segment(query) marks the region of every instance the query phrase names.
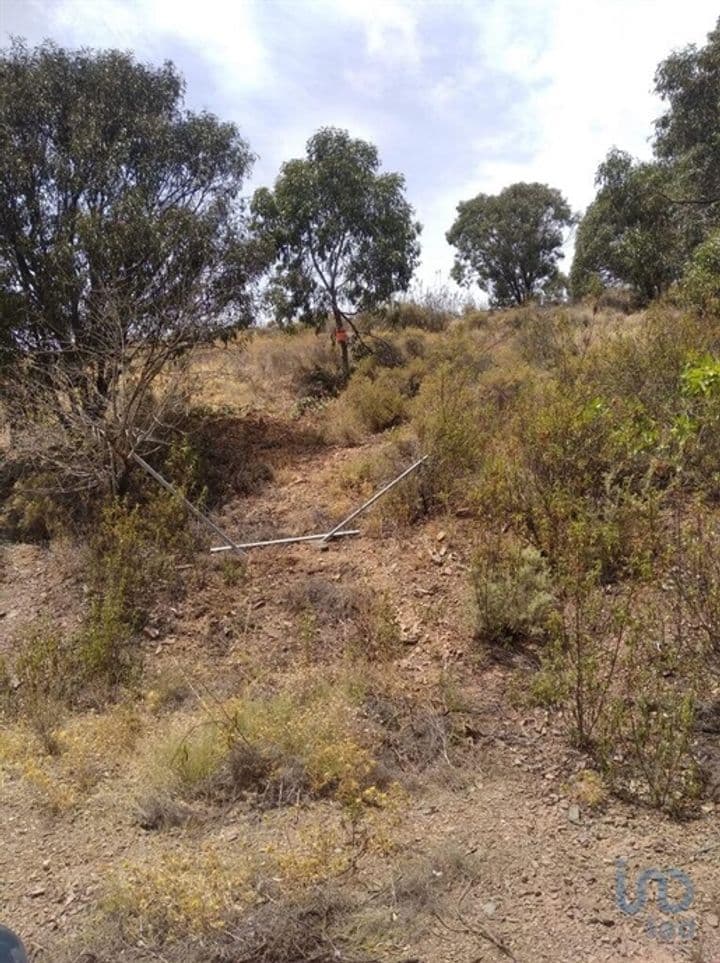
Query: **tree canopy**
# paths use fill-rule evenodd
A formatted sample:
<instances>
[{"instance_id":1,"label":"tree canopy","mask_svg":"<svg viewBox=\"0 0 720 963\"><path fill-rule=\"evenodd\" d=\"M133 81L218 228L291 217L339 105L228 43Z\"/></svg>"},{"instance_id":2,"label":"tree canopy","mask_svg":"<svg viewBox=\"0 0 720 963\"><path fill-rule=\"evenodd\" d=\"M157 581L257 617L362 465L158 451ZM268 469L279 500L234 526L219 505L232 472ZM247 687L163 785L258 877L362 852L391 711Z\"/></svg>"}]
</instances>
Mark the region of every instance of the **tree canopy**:
<instances>
[{"instance_id":1,"label":"tree canopy","mask_svg":"<svg viewBox=\"0 0 720 963\"><path fill-rule=\"evenodd\" d=\"M671 54L658 67L655 78L656 91L667 104L667 110L656 122L655 152L658 158L665 163L673 166L680 190L678 198L702 204L720 205L720 19L714 30L708 34L707 44L700 48L693 44Z\"/></svg>"},{"instance_id":2,"label":"tree canopy","mask_svg":"<svg viewBox=\"0 0 720 963\"><path fill-rule=\"evenodd\" d=\"M130 54L114 51L67 51L49 43L33 49L17 41L0 55L0 331L16 350L67 356L93 346L101 319L112 300L124 337L136 341L152 338L176 343L179 351L196 340L248 321L247 281L254 268L246 243L240 190L254 158L235 126L206 113L193 113L183 110L183 81L171 63L156 68L139 64Z\"/></svg>"},{"instance_id":3,"label":"tree canopy","mask_svg":"<svg viewBox=\"0 0 720 963\"><path fill-rule=\"evenodd\" d=\"M529 299L542 294L559 279L558 262L563 255L561 251L566 229L574 222L570 207L559 191L541 183L515 183L496 195L478 194L475 198L459 203L457 219L446 235L448 242L457 249L452 275L460 283L477 282L495 305L523 304Z\"/></svg>"},{"instance_id":4,"label":"tree canopy","mask_svg":"<svg viewBox=\"0 0 720 963\"><path fill-rule=\"evenodd\" d=\"M397 292L406 290L418 261L420 227L405 196L405 181L400 173L381 173L377 147L335 128L320 129L307 143L306 157L285 162L272 190L266 188L256 191L252 204L255 228L274 266L268 294L277 320L299 320L316 325L330 314L341 331L348 317L361 310L371 310Z\"/></svg>"},{"instance_id":5,"label":"tree canopy","mask_svg":"<svg viewBox=\"0 0 720 963\"><path fill-rule=\"evenodd\" d=\"M570 277L572 294L578 298L587 293L594 277L598 277L606 285L628 285L646 302L659 295L681 274L687 244L686 225L675 215L666 193L672 190L672 173L664 166L654 162L636 164L628 153L613 148L600 166L596 176L597 196L582 219L577 233L575 255Z\"/></svg>"}]
</instances>

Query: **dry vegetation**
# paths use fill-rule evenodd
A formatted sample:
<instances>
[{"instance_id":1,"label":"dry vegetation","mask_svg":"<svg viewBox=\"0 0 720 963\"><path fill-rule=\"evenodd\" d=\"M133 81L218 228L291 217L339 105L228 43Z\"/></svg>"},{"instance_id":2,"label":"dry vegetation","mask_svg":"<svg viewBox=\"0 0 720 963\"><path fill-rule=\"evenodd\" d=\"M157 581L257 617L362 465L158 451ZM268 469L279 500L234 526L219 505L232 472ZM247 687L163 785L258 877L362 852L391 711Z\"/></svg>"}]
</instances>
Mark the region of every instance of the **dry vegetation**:
<instances>
[{"instance_id":1,"label":"dry vegetation","mask_svg":"<svg viewBox=\"0 0 720 963\"><path fill-rule=\"evenodd\" d=\"M176 501L139 478L124 499L91 507L91 532L12 470L3 474L4 600L0 633L12 603L14 542L72 536L84 579L73 632L65 631L51 610L0 645L0 762L14 812L26 807L57 839L78 823L89 841L82 851L99 880L77 916L63 918L50 932L20 891L12 903L42 960L292 961L355 960L585 959L598 936L593 924L548 948L548 956L532 956L537 924L495 914L503 871L521 865L484 835L485 853L472 844L473 820L495 818L494 787L510 813L515 800L542 823L533 799L576 801L588 825L610 810L649 820L645 832L670 834L681 825L700 843L720 790L720 532L719 521L720 323L665 303L633 316L614 306L475 311L440 322L417 307L364 337L350 385L343 391L334 347L314 332L265 332L194 356L195 404L163 462L167 474L235 531L247 536L309 530L331 521L423 451L430 464L391 493L363 523L364 537L320 553L309 547L214 559ZM107 860L96 855L107 832L123 842ZM635 958L632 933L619 918L624 958ZM709 902L720 897L719 880L708 870ZM540 733L530 749L527 725ZM571 859L559 840L557 859Z\"/></svg>"}]
</instances>

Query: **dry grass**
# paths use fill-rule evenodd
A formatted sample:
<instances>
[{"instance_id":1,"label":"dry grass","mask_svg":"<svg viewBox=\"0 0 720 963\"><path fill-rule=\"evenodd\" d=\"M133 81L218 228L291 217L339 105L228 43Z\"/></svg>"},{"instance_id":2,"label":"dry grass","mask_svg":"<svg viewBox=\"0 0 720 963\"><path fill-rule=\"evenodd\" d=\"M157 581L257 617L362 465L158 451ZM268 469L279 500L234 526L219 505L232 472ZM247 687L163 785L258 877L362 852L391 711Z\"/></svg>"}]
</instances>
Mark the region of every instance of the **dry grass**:
<instances>
[{"instance_id":1,"label":"dry grass","mask_svg":"<svg viewBox=\"0 0 720 963\"><path fill-rule=\"evenodd\" d=\"M0 733L0 766L8 767L25 780L42 807L57 815L83 804L99 785L115 778L132 757L144 727L142 716L132 706L120 705L101 714L89 713L74 716L51 727L41 736L22 722L5 727Z\"/></svg>"},{"instance_id":2,"label":"dry grass","mask_svg":"<svg viewBox=\"0 0 720 963\"><path fill-rule=\"evenodd\" d=\"M372 751L371 734L362 726L357 703L350 698L348 689L329 680L312 679L307 675L298 675L272 696L251 695L207 707L201 712L173 717L146 744L140 766L146 808L148 795L187 801L198 799L219 801L246 797L265 807L298 802L302 798L330 797L351 806L368 798L375 805L377 768Z\"/></svg>"}]
</instances>

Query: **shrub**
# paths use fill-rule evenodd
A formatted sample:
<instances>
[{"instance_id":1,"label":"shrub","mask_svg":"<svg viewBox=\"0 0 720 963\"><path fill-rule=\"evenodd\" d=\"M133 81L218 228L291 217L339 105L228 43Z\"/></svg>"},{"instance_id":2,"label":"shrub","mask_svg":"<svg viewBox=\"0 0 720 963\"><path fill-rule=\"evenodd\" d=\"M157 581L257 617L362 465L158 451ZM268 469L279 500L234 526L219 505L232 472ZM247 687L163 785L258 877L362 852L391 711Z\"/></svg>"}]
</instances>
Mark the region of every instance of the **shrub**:
<instances>
[{"instance_id":1,"label":"shrub","mask_svg":"<svg viewBox=\"0 0 720 963\"><path fill-rule=\"evenodd\" d=\"M120 689L136 681L140 670L139 653L134 645L134 634L131 628L120 616L120 603L111 595L94 603L86 623L75 633L64 637L50 628L38 628L21 648L15 667L18 686L10 703L15 712L21 711L41 730L45 728L44 718L49 717L56 721L65 708L90 704L100 705L119 693Z\"/></svg>"},{"instance_id":2,"label":"shrub","mask_svg":"<svg viewBox=\"0 0 720 963\"><path fill-rule=\"evenodd\" d=\"M681 283L681 291L687 303L701 312L717 314L720 307L720 232L715 232L694 249Z\"/></svg>"},{"instance_id":3,"label":"shrub","mask_svg":"<svg viewBox=\"0 0 720 963\"><path fill-rule=\"evenodd\" d=\"M85 713L64 721L58 713L43 718L44 729L40 730L34 717L29 720L29 728L24 722L5 727L0 741L0 759L15 770L31 788L41 804L55 814L59 814L77 805L92 792L101 781L127 763L142 730L142 719L129 705L120 705L104 713Z\"/></svg>"},{"instance_id":4,"label":"shrub","mask_svg":"<svg viewBox=\"0 0 720 963\"><path fill-rule=\"evenodd\" d=\"M190 554L196 544L186 522L186 509L178 499L164 492L153 496L143 505L133 505L121 500L112 501L103 509L97 531L91 543L89 579L91 593L96 602L91 614L102 621L103 613L108 606L116 608L118 617L134 628L140 627L146 618L148 606L161 594L177 592L180 586L177 568L178 560Z\"/></svg>"},{"instance_id":5,"label":"shrub","mask_svg":"<svg viewBox=\"0 0 720 963\"><path fill-rule=\"evenodd\" d=\"M156 861L145 860L142 864L126 864L123 871L109 882L102 906L104 914L121 924L126 933L133 933L136 939L145 934L158 944L189 936L217 932L241 905L249 906L253 900L252 880L253 866L249 859L222 857L211 849L204 852L170 854Z\"/></svg>"},{"instance_id":6,"label":"shrub","mask_svg":"<svg viewBox=\"0 0 720 963\"><path fill-rule=\"evenodd\" d=\"M343 474L344 486L356 489L360 497L369 497L373 491L385 485L420 458L420 450L417 440L402 433L395 432L391 441L370 456L364 456L348 464ZM436 499L431 487L432 479L428 473L427 462L391 490L373 507L373 513L367 522L392 529L410 524L425 516L436 507Z\"/></svg>"},{"instance_id":7,"label":"shrub","mask_svg":"<svg viewBox=\"0 0 720 963\"><path fill-rule=\"evenodd\" d=\"M281 394L297 399L311 398L320 399L334 396L344 387L345 381L340 362L338 349L328 332L316 333L305 328L290 327L282 330L256 332L242 359L242 367L257 396L268 395L268 400Z\"/></svg>"},{"instance_id":8,"label":"shrub","mask_svg":"<svg viewBox=\"0 0 720 963\"><path fill-rule=\"evenodd\" d=\"M356 622L356 637L352 646L359 656L370 661L387 661L397 657L402 644L396 610L385 593L371 592L366 591L359 600Z\"/></svg>"},{"instance_id":9,"label":"shrub","mask_svg":"<svg viewBox=\"0 0 720 963\"><path fill-rule=\"evenodd\" d=\"M408 368L393 369L381 368L373 369L372 365L364 364L353 376L344 394L325 410L328 421L327 434L332 441L357 443L367 435L382 432L402 423L408 416L408 402L417 389L413 379L415 371L420 369L414 361Z\"/></svg>"},{"instance_id":10,"label":"shrub","mask_svg":"<svg viewBox=\"0 0 720 963\"><path fill-rule=\"evenodd\" d=\"M565 583L564 607L556 615L553 642L535 686L536 695L551 696L545 701L566 707L574 742L592 756L615 793L656 806L679 816L691 806L701 789L693 735L695 708L703 677L702 650L680 623L670 636L656 603L637 603L630 591L612 597L588 575Z\"/></svg>"},{"instance_id":11,"label":"shrub","mask_svg":"<svg viewBox=\"0 0 720 963\"><path fill-rule=\"evenodd\" d=\"M392 328L405 328L410 327L437 332L445 330L452 319L458 317L464 306L458 295L446 286L441 285L434 288L420 288L412 291L407 299L394 301L383 311L383 321Z\"/></svg>"},{"instance_id":12,"label":"shrub","mask_svg":"<svg viewBox=\"0 0 720 963\"><path fill-rule=\"evenodd\" d=\"M154 792L190 800L203 797L211 800L249 796L268 806L296 802L298 798L327 796L349 803L362 798L374 786L375 762L359 727L357 711L344 692L324 683L311 684L300 682L266 698L248 697L233 700L198 718L190 725L177 722L148 748L144 763L145 781Z\"/></svg>"},{"instance_id":13,"label":"shrub","mask_svg":"<svg viewBox=\"0 0 720 963\"><path fill-rule=\"evenodd\" d=\"M430 458L422 470L429 509L442 507L447 508L455 502L466 503L469 480L480 465L487 433L484 414L481 408L477 389L468 376L463 378L446 363L424 382L413 407L413 426L416 431L421 451Z\"/></svg>"},{"instance_id":14,"label":"shrub","mask_svg":"<svg viewBox=\"0 0 720 963\"><path fill-rule=\"evenodd\" d=\"M536 549L500 543L477 552L471 564L471 579L475 604L475 635L478 640L489 645L511 645L515 643L542 639L546 634L549 616L554 602L550 577L546 562Z\"/></svg>"},{"instance_id":15,"label":"shrub","mask_svg":"<svg viewBox=\"0 0 720 963\"><path fill-rule=\"evenodd\" d=\"M529 364L542 367L559 369L559 375L567 374L564 370L580 352L575 339L575 326L569 313L555 310L554 312L534 310L523 322L518 331L517 340L521 358Z\"/></svg>"},{"instance_id":16,"label":"shrub","mask_svg":"<svg viewBox=\"0 0 720 963\"><path fill-rule=\"evenodd\" d=\"M44 542L71 529L76 516L84 510L91 514L90 506L77 493L63 495L54 491L54 481L48 474L35 471L28 465L10 461L6 465L0 466L0 471L5 477L0 479L0 537L15 541Z\"/></svg>"}]
</instances>

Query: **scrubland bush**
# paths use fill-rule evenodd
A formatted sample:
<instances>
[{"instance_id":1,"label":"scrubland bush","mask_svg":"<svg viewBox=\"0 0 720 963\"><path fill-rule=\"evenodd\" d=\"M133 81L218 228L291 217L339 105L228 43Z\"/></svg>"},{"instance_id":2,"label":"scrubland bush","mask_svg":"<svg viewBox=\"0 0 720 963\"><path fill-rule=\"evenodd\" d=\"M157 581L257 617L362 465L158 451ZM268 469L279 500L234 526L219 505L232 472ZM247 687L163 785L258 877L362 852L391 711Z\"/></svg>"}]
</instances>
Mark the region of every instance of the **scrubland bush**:
<instances>
[{"instance_id":1,"label":"scrubland bush","mask_svg":"<svg viewBox=\"0 0 720 963\"><path fill-rule=\"evenodd\" d=\"M345 466L342 476L343 487L355 489L360 497L367 497L397 476L420 457L420 448L416 439L402 430L393 432L389 441L371 455L363 455ZM394 488L378 502L370 522L391 529L414 523L425 516L432 510L434 503L427 473L424 464Z\"/></svg>"},{"instance_id":2,"label":"scrubland bush","mask_svg":"<svg viewBox=\"0 0 720 963\"><path fill-rule=\"evenodd\" d=\"M434 332L444 331L451 321L459 316L465 305L460 297L447 286L440 285L433 288L428 287L412 290L406 300L395 300L382 311L381 316L384 324L391 328L405 328L412 327Z\"/></svg>"},{"instance_id":3,"label":"scrubland bush","mask_svg":"<svg viewBox=\"0 0 720 963\"><path fill-rule=\"evenodd\" d=\"M431 500L431 507L447 508L454 500L464 501L469 480L480 465L487 429L481 410L477 388L469 377L461 379L449 364L443 364L430 378L426 379L416 400L414 425L422 452L430 457L423 469L428 494Z\"/></svg>"},{"instance_id":4,"label":"scrubland bush","mask_svg":"<svg viewBox=\"0 0 720 963\"><path fill-rule=\"evenodd\" d=\"M533 684L534 698L546 704L563 706L567 710L571 739L594 758L610 787L620 795L657 806L679 815L689 810L699 794L701 783L694 733L695 710L702 685L703 651L696 637L687 637L680 623L669 633L655 600L641 600L627 586L621 595L610 595L591 574L564 582L562 604L552 621L552 641Z\"/></svg>"},{"instance_id":5,"label":"scrubland bush","mask_svg":"<svg viewBox=\"0 0 720 963\"><path fill-rule=\"evenodd\" d=\"M122 703L101 714L93 712L79 714L65 721L57 712L44 716L42 729L37 724L38 717L4 727L0 735L0 762L21 776L41 805L55 815L59 815L78 806L93 792L100 782L126 765L144 728L141 717L134 707Z\"/></svg>"},{"instance_id":6,"label":"scrubland bush","mask_svg":"<svg viewBox=\"0 0 720 963\"><path fill-rule=\"evenodd\" d=\"M38 626L21 647L14 668L18 684L5 703L12 712L22 712L41 727L49 706L55 713L72 706L103 703L138 681L141 670L141 657L136 636L158 596L179 590L177 562L193 549L194 541L185 524L185 508L172 496L160 492L143 506L130 506L120 501L110 503L102 510L95 535L90 544L86 563L89 597L86 615L80 629L64 635L50 625Z\"/></svg>"},{"instance_id":7,"label":"scrubland bush","mask_svg":"<svg viewBox=\"0 0 720 963\"><path fill-rule=\"evenodd\" d=\"M329 440L344 443L358 443L370 434L376 434L397 426L408 420L410 413L410 401L417 395L426 372L426 363L422 357L415 357L398 366L384 366L376 354L365 358L354 373L346 390L326 410L327 423L326 434Z\"/></svg>"},{"instance_id":8,"label":"scrubland bush","mask_svg":"<svg viewBox=\"0 0 720 963\"><path fill-rule=\"evenodd\" d=\"M363 431L371 433L381 432L398 424L405 419L407 411L407 396L403 395L404 379L398 377L393 369L382 370L375 378L355 376L351 381L341 400L342 407Z\"/></svg>"},{"instance_id":9,"label":"scrubland bush","mask_svg":"<svg viewBox=\"0 0 720 963\"><path fill-rule=\"evenodd\" d=\"M490 645L511 645L519 642L540 640L545 636L554 601L549 571L546 561L535 549L497 541L475 553L471 567L471 577L475 606L475 632L477 640Z\"/></svg>"},{"instance_id":10,"label":"scrubland bush","mask_svg":"<svg viewBox=\"0 0 720 963\"><path fill-rule=\"evenodd\" d=\"M687 304L705 314L717 314L720 307L720 233L716 232L712 234L693 251L680 286L682 295Z\"/></svg>"},{"instance_id":11,"label":"scrubland bush","mask_svg":"<svg viewBox=\"0 0 720 963\"><path fill-rule=\"evenodd\" d=\"M153 792L190 801L197 798L220 799L248 796L267 806L295 802L300 798L328 796L347 803L375 796L375 761L358 724L358 710L345 691L322 682L310 683L301 679L295 684L265 698L249 696L226 703L197 718L190 728L183 719L148 746L145 768L147 781Z\"/></svg>"}]
</instances>

